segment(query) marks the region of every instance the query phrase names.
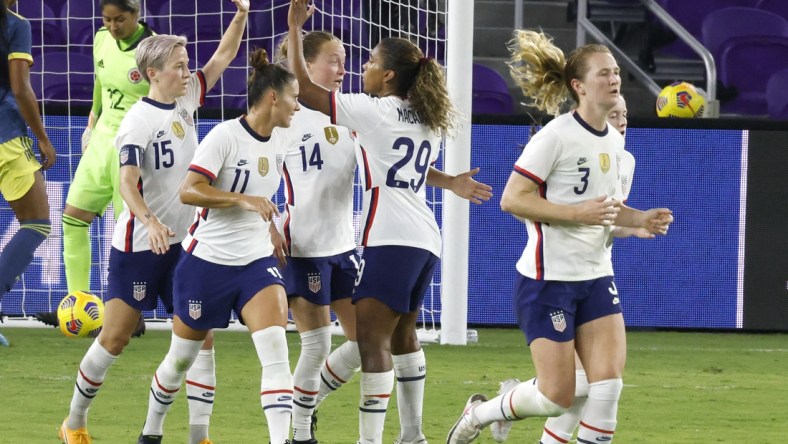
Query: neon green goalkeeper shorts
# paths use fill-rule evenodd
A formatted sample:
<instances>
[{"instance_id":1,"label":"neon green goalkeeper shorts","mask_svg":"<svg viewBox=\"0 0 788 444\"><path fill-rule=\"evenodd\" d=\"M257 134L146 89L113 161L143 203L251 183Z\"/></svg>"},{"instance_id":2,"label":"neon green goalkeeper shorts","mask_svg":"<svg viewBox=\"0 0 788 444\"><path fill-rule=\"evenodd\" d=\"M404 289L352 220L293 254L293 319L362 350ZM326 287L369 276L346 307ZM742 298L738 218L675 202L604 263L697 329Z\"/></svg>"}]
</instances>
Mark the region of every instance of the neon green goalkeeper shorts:
<instances>
[{"instance_id":1,"label":"neon green goalkeeper shorts","mask_svg":"<svg viewBox=\"0 0 788 444\"><path fill-rule=\"evenodd\" d=\"M112 203L116 220L123 208L123 204L119 189L119 155L114 146L114 137L94 132L89 142L88 148L81 158L68 192L66 203L79 209L95 213L101 217L111 201Z\"/></svg>"}]
</instances>

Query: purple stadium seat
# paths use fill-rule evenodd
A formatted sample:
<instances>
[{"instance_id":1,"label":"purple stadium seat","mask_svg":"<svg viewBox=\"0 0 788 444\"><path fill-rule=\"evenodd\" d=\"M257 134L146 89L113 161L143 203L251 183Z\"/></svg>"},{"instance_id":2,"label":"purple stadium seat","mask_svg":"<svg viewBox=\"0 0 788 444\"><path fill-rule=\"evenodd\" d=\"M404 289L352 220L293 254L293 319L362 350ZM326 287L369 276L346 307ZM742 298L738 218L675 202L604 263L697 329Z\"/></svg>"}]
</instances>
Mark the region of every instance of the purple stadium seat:
<instances>
[{"instance_id":1,"label":"purple stadium seat","mask_svg":"<svg viewBox=\"0 0 788 444\"><path fill-rule=\"evenodd\" d=\"M766 94L769 116L774 119L788 119L788 67L773 74L769 79L766 89Z\"/></svg>"},{"instance_id":2,"label":"purple stadium seat","mask_svg":"<svg viewBox=\"0 0 788 444\"><path fill-rule=\"evenodd\" d=\"M80 53L51 50L45 50L41 58L41 62L38 66L34 65L35 79L43 78L43 89L41 97L42 99L84 102L88 104L92 101L93 85L93 65L91 57ZM63 82L62 78L67 73L69 82Z\"/></svg>"},{"instance_id":3,"label":"purple stadium seat","mask_svg":"<svg viewBox=\"0 0 788 444\"><path fill-rule=\"evenodd\" d=\"M760 0L757 6L759 8L776 14L787 20L788 20L788 3L784 0Z\"/></svg>"},{"instance_id":4,"label":"purple stadium seat","mask_svg":"<svg viewBox=\"0 0 788 444\"><path fill-rule=\"evenodd\" d=\"M703 20L707 15L716 10L731 7L755 7L759 0L694 0L690 1L684 0L661 0L660 3L666 11L670 13L685 29L697 39L702 40L701 29ZM682 41L678 40L660 49L660 51L678 57L697 58L697 55Z\"/></svg>"},{"instance_id":5,"label":"purple stadium seat","mask_svg":"<svg viewBox=\"0 0 788 444\"><path fill-rule=\"evenodd\" d=\"M771 76L778 71L785 69L788 64L788 37L740 37L726 41L720 49L721 59L718 68L720 75L720 80L727 85L736 87L738 91L737 97L733 100L722 105L722 111L726 113L734 113L760 115L767 115L766 86Z\"/></svg>"},{"instance_id":6,"label":"purple stadium seat","mask_svg":"<svg viewBox=\"0 0 788 444\"><path fill-rule=\"evenodd\" d=\"M512 114L513 101L508 89L506 82L500 74L494 70L483 65L473 64L473 73L472 112L475 114Z\"/></svg>"},{"instance_id":7,"label":"purple stadium seat","mask_svg":"<svg viewBox=\"0 0 788 444\"><path fill-rule=\"evenodd\" d=\"M60 20L52 8L45 3L26 1L17 4L19 14L28 19L31 25L32 37L32 42L33 46L45 46L59 45L65 48L66 42L65 35L58 23L65 20Z\"/></svg>"},{"instance_id":8,"label":"purple stadium seat","mask_svg":"<svg viewBox=\"0 0 788 444\"><path fill-rule=\"evenodd\" d=\"M702 22L702 42L718 62L721 56L719 49L725 41L733 38L749 36L788 36L788 21L777 15L761 9L741 7L732 7L712 11Z\"/></svg>"}]
</instances>

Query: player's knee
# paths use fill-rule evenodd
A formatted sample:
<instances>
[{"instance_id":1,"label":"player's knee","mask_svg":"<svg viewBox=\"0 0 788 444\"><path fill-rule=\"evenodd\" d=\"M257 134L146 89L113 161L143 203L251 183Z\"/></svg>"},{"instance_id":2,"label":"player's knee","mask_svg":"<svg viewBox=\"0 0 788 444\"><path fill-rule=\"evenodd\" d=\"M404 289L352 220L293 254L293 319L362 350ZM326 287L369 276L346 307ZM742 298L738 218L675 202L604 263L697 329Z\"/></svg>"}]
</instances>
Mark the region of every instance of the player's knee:
<instances>
[{"instance_id":1,"label":"player's knee","mask_svg":"<svg viewBox=\"0 0 788 444\"><path fill-rule=\"evenodd\" d=\"M104 334L103 330L99 337L99 341L100 345L110 353L116 356L121 354L130 341L130 337L121 335L109 334Z\"/></svg>"}]
</instances>

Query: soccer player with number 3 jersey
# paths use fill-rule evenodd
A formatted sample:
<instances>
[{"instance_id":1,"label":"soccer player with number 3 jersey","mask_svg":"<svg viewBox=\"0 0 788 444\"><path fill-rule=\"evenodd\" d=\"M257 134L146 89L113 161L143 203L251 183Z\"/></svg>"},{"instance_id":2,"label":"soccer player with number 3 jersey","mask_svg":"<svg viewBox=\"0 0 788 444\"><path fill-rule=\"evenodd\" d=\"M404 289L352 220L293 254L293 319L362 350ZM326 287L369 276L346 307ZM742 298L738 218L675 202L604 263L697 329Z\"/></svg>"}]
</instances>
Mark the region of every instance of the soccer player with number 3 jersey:
<instances>
[{"instance_id":1,"label":"soccer player with number 3 jersey","mask_svg":"<svg viewBox=\"0 0 788 444\"><path fill-rule=\"evenodd\" d=\"M531 417L554 417L565 413L575 398L575 349L585 369L589 384L587 404L581 418L578 443L613 441L626 352L624 325L618 291L614 283L609 240L613 225L645 229L654 234L665 234L673 219L670 210L661 207L644 212L627 207L622 202L619 157L624 148L624 138L607 123L607 116L620 97L619 68L609 49L602 45L586 45L574 50L565 61L562 53L545 34L531 31L516 31L512 46L512 69L515 80L540 109L556 115L569 94L577 105L573 111L557 116L529 141L515 165L501 199L501 208L526 222L529 240L517 267L519 273L515 291L515 308L518 322L530 347L537 377L517 385L488 401L483 394L471 395L462 414L448 434L447 444L464 444L474 441L486 426L498 421L513 421Z\"/></svg>"},{"instance_id":2,"label":"soccer player with number 3 jersey","mask_svg":"<svg viewBox=\"0 0 788 444\"><path fill-rule=\"evenodd\" d=\"M287 247L272 220L278 211L270 199L279 187L285 152L281 139L285 134L276 127L288 127L298 106L298 85L293 75L281 66L269 64L265 50L256 50L251 57L253 72L248 83L249 114L221 123L212 129L199 146L180 191L181 202L197 207L174 276L174 315L172 343L169 352L156 371L152 383L146 429L151 420L161 423L183 381L185 371L196 357L201 344L211 329L227 327L233 310L249 330L263 369L260 388L260 399L268 425L270 443L284 444L289 436L293 397L293 381L290 371L285 330L287 319L287 301L279 265L284 259Z\"/></svg>"},{"instance_id":3,"label":"soccer player with number 3 jersey","mask_svg":"<svg viewBox=\"0 0 788 444\"><path fill-rule=\"evenodd\" d=\"M431 168L437 158L443 137L455 127L453 107L448 97L442 67L432 59L426 58L418 47L405 39L383 39L372 51L363 71L364 94L344 94L327 90L311 80L305 59L301 31L304 24L316 9L305 0L291 0L289 15L288 53L290 65L299 80L302 103L331 117L332 123L349 128L357 133L357 161L364 190L364 207L361 243L365 248L360 262L353 300L356 307L356 331L361 358L361 398L359 404L360 443L381 443L387 405L394 382L394 366L398 367L397 388L401 435L397 441L403 443L427 442L421 430L426 362L416 335L416 323L421 303L428 287L441 250L441 237L434 215L425 202L425 185L439 186L477 203L490 198L490 187L472 180L475 170L453 177Z\"/></svg>"},{"instance_id":4,"label":"soccer player with number 3 jersey","mask_svg":"<svg viewBox=\"0 0 788 444\"><path fill-rule=\"evenodd\" d=\"M120 166L120 191L125 205L114 231L109 263L108 286L103 329L81 361L72 399L70 412L60 429L60 437L67 444L92 442L86 428L88 410L102 384L108 370L128 343L142 310L155 310L160 297L165 306L172 310L174 270L193 210L179 202L178 190L197 147L195 111L203 103L206 91L213 87L238 51L247 20L249 5L248 0L235 0L238 10L212 57L200 71L190 73L185 37L166 35L151 36L143 40L137 49L136 62L141 74L151 85L148 95L133 105L122 121L115 143ZM187 391L200 399L190 406L190 444L208 444L208 423L212 408L215 380L212 340L186 341L184 347L195 350L188 367L176 370L175 375L163 372L153 379L150 398L152 402L160 392L159 383L166 385L172 379L178 379L178 388L163 393L174 397L188 369ZM138 443L160 442L164 416L155 404L150 411ZM200 352L200 364L189 370ZM173 336L173 344L181 344L178 337Z\"/></svg>"}]
</instances>

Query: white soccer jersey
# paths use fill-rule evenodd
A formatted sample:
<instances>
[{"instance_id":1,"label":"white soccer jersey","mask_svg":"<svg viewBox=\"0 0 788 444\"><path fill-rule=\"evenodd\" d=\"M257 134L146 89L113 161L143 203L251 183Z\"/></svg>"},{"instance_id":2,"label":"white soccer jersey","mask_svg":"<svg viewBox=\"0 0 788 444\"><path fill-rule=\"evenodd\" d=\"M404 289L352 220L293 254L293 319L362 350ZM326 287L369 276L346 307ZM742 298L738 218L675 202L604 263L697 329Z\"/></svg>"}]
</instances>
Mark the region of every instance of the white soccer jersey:
<instances>
[{"instance_id":1,"label":"white soccer jersey","mask_svg":"<svg viewBox=\"0 0 788 444\"><path fill-rule=\"evenodd\" d=\"M364 246L394 245L423 248L440 257L441 239L439 230L433 214L426 202L426 179L429 168L438 158L441 138L421 122L407 100L392 96L381 98L374 98L364 94L343 94L336 92L330 94L331 106L331 121L356 132L358 145L357 158L360 179L364 187L364 211L359 243Z\"/></svg>"},{"instance_id":2,"label":"white soccer jersey","mask_svg":"<svg viewBox=\"0 0 788 444\"><path fill-rule=\"evenodd\" d=\"M210 179L214 187L222 191L267 197L272 199L280 184L285 148L283 130L276 128L271 137L263 137L253 131L243 117L221 123L213 128L199 145L189 170L202 174ZM187 251L204 260L221 265L245 265L260 258L272 255L273 249L269 231L269 222L264 221L259 214L236 206L227 208L198 208L183 245Z\"/></svg>"},{"instance_id":3,"label":"white soccer jersey","mask_svg":"<svg viewBox=\"0 0 788 444\"><path fill-rule=\"evenodd\" d=\"M184 238L191 219L192 209L179 201L179 189L198 145L194 116L195 110L204 102L205 90L205 80L201 71L193 73L184 96L177 99L174 104L162 104L144 96L132 106L122 120L115 142L120 154L120 163L125 162L124 156L139 155L140 178L138 188L150 210L165 225L175 232L175 237L170 238L170 245L181 242ZM135 217L124 201L124 207L118 219L113 233L112 246L120 251L131 252L150 250L147 227Z\"/></svg>"},{"instance_id":4,"label":"white soccer jersey","mask_svg":"<svg viewBox=\"0 0 788 444\"><path fill-rule=\"evenodd\" d=\"M330 119L324 114L301 105L301 109L295 114L290 127L283 131L287 136L287 151L283 168L286 202L285 214L281 228L289 246L290 255L294 257L324 257L338 254L355 249L355 234L353 226L353 186L356 161L355 156L355 142L347 128L330 124Z\"/></svg>"},{"instance_id":5,"label":"white soccer jersey","mask_svg":"<svg viewBox=\"0 0 788 444\"><path fill-rule=\"evenodd\" d=\"M572 112L558 117L549 123L532 138L515 164L514 170L537 183L540 195L553 203L567 205L577 204L604 195L613 198L620 195L618 155L623 149L624 138L609 125L604 131L596 131L581 119L577 113ZM606 242L612 227L581 225L550 224L526 220L528 241L522 256L517 265L518 271L525 276L539 280L576 281L593 279L614 274Z\"/></svg>"}]
</instances>

